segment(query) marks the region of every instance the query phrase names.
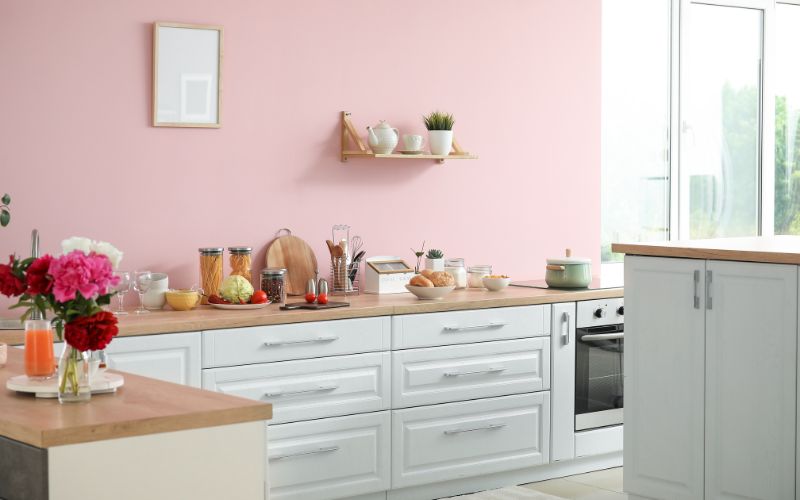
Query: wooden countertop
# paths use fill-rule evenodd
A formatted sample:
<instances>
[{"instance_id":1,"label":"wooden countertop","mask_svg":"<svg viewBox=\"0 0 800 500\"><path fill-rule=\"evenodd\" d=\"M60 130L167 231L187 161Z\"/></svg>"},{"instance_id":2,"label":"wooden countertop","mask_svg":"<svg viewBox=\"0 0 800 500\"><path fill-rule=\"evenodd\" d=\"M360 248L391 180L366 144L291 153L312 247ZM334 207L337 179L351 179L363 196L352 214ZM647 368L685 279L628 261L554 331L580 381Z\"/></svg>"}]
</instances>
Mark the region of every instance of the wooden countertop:
<instances>
[{"instance_id":1,"label":"wooden countertop","mask_svg":"<svg viewBox=\"0 0 800 500\"><path fill-rule=\"evenodd\" d=\"M271 419L273 410L270 404L179 385L125 373L125 385L114 394L94 395L88 404L59 404L58 399L38 399L30 394L20 394L5 389L6 379L24 373L22 350L9 349L7 365L0 370L0 435L41 448L135 436L208 427Z\"/></svg>"},{"instance_id":2,"label":"wooden countertop","mask_svg":"<svg viewBox=\"0 0 800 500\"><path fill-rule=\"evenodd\" d=\"M492 292L482 289L455 290L443 299L434 301L420 300L409 293L386 295L363 294L349 298L352 306L318 311L305 310L283 311L276 305L270 305L263 309L234 311L216 309L209 306L203 306L194 310L181 312L169 310L156 311L144 316L128 315L120 319L120 336L131 336L253 326L365 317L473 309L542 304L619 297L623 296L623 288L569 291L526 288L511 286L498 292ZM22 344L25 336L21 330L0 330L0 342L11 344ZM290 297L289 302L302 301L303 297ZM343 300L340 296L330 300Z\"/></svg>"},{"instance_id":3,"label":"wooden countertop","mask_svg":"<svg viewBox=\"0 0 800 500\"><path fill-rule=\"evenodd\" d=\"M772 236L768 237L727 238L700 240L684 240L667 242L647 243L616 243L612 245L612 252L634 255L739 261L771 263L794 264L800 265L800 236Z\"/></svg>"}]
</instances>

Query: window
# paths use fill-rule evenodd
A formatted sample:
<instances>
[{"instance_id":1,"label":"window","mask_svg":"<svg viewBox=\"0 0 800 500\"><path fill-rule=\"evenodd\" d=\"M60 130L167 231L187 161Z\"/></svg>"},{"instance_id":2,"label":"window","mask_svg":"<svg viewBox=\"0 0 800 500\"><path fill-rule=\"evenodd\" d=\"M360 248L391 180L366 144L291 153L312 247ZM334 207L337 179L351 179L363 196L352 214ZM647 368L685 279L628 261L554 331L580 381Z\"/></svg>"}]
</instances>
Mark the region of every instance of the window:
<instances>
[{"instance_id":1,"label":"window","mask_svg":"<svg viewBox=\"0 0 800 500\"><path fill-rule=\"evenodd\" d=\"M607 264L622 259L609 251L614 241L643 241L800 233L800 68L795 53L800 44L800 1L737 0L603 0L602 46L602 261Z\"/></svg>"}]
</instances>

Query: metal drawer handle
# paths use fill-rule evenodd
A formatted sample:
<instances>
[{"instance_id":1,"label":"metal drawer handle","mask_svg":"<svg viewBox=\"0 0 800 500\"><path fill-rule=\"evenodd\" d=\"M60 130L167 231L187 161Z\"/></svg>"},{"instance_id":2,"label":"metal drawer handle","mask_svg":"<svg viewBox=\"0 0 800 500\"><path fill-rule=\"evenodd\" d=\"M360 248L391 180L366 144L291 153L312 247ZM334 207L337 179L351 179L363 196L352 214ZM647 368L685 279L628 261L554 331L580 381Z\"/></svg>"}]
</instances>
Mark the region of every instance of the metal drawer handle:
<instances>
[{"instance_id":1,"label":"metal drawer handle","mask_svg":"<svg viewBox=\"0 0 800 500\"><path fill-rule=\"evenodd\" d=\"M285 454L270 456L269 459L271 461L304 456L311 455L334 452L339 450L341 448L338 446L330 446L307 451Z\"/></svg>"},{"instance_id":2,"label":"metal drawer handle","mask_svg":"<svg viewBox=\"0 0 800 500\"><path fill-rule=\"evenodd\" d=\"M504 367L491 367L484 370L480 370L460 372L445 372L444 375L446 377L455 377L467 375L480 374L486 374L499 373L504 371L507 369Z\"/></svg>"},{"instance_id":3,"label":"metal drawer handle","mask_svg":"<svg viewBox=\"0 0 800 500\"><path fill-rule=\"evenodd\" d=\"M503 428L507 426L507 424L490 424L490 425L479 427L463 429L459 429L445 430L443 434L449 435L454 435L463 433L484 430L494 430Z\"/></svg>"},{"instance_id":4,"label":"metal drawer handle","mask_svg":"<svg viewBox=\"0 0 800 500\"><path fill-rule=\"evenodd\" d=\"M582 341L590 341L603 340L624 339L624 333L609 333L607 334L597 334L585 335L579 338Z\"/></svg>"},{"instance_id":5,"label":"metal drawer handle","mask_svg":"<svg viewBox=\"0 0 800 500\"><path fill-rule=\"evenodd\" d=\"M564 334L563 332L562 336L563 345L568 345L570 341L570 314L567 312L563 312L561 321L564 326L565 324Z\"/></svg>"},{"instance_id":6,"label":"metal drawer handle","mask_svg":"<svg viewBox=\"0 0 800 500\"><path fill-rule=\"evenodd\" d=\"M281 346L284 345L300 344L315 343L330 342L338 340L339 336L331 336L329 337L318 337L311 339L300 340L286 341L266 341L262 344L267 347Z\"/></svg>"},{"instance_id":7,"label":"metal drawer handle","mask_svg":"<svg viewBox=\"0 0 800 500\"><path fill-rule=\"evenodd\" d=\"M320 392L328 391L332 391L338 389L340 385L325 385L323 386L319 386L315 388L309 389L300 390L292 391L284 391L280 390L275 392L268 392L264 393L264 396L269 397L276 397L292 395L301 394Z\"/></svg>"},{"instance_id":8,"label":"metal drawer handle","mask_svg":"<svg viewBox=\"0 0 800 500\"><path fill-rule=\"evenodd\" d=\"M500 328L507 325L507 323L496 322L487 323L487 324L467 326L449 327L444 327L444 332L455 332L477 330L481 329L485 329Z\"/></svg>"}]
</instances>

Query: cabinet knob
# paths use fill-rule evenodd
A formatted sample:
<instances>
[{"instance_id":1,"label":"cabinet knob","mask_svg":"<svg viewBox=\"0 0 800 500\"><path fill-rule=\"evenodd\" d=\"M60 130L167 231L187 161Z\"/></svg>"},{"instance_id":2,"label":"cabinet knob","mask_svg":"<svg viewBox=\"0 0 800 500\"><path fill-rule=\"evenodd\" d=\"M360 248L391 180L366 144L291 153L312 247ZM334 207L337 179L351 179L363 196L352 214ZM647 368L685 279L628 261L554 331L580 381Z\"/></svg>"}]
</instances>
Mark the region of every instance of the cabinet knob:
<instances>
[{"instance_id":1,"label":"cabinet knob","mask_svg":"<svg viewBox=\"0 0 800 500\"><path fill-rule=\"evenodd\" d=\"M624 306L620 306L617 310L617 314L620 316L624 316Z\"/></svg>"},{"instance_id":2,"label":"cabinet knob","mask_svg":"<svg viewBox=\"0 0 800 500\"><path fill-rule=\"evenodd\" d=\"M604 308L599 308L595 310L593 314L596 318L604 318L606 314Z\"/></svg>"}]
</instances>

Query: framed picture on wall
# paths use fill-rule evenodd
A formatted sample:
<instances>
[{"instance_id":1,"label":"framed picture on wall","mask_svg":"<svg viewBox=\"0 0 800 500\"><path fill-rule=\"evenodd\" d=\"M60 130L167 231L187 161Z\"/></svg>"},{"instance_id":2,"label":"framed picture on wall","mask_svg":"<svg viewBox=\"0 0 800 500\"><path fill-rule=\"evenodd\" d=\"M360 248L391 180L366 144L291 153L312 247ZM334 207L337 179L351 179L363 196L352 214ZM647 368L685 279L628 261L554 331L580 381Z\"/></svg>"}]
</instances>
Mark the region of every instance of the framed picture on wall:
<instances>
[{"instance_id":1,"label":"framed picture on wall","mask_svg":"<svg viewBox=\"0 0 800 500\"><path fill-rule=\"evenodd\" d=\"M153 127L196 127L219 128L221 124L221 102L223 42L223 30L221 26L200 25L166 22L154 22L153 31Z\"/></svg>"}]
</instances>

